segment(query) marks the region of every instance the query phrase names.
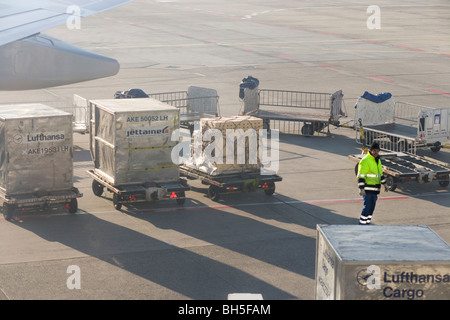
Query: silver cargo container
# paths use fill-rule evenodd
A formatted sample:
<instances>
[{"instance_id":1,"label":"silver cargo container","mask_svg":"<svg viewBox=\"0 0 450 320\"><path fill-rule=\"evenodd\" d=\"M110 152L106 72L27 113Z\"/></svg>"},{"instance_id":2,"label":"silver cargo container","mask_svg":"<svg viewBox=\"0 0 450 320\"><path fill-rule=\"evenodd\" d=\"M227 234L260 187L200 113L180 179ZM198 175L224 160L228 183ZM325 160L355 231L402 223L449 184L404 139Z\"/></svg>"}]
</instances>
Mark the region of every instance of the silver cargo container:
<instances>
[{"instance_id":1,"label":"silver cargo container","mask_svg":"<svg viewBox=\"0 0 450 320\"><path fill-rule=\"evenodd\" d=\"M316 280L315 295L316 299L354 300L361 299L396 300L450 299L450 246L427 226L392 226L326 225L317 225L316 271Z\"/></svg>"},{"instance_id":2,"label":"silver cargo container","mask_svg":"<svg viewBox=\"0 0 450 320\"><path fill-rule=\"evenodd\" d=\"M154 99L110 99L89 101L92 113L91 124L91 151L94 162L94 173L110 184L115 186L134 185L149 182L160 183L178 181L179 177L178 165L173 162L171 157L172 149L179 142L171 140L172 133L179 128L179 109Z\"/></svg>"},{"instance_id":3,"label":"silver cargo container","mask_svg":"<svg viewBox=\"0 0 450 320\"><path fill-rule=\"evenodd\" d=\"M70 190L73 186L73 156L72 115L39 103L28 104L0 105L0 190L4 195L37 194L65 190Z\"/></svg>"}]
</instances>

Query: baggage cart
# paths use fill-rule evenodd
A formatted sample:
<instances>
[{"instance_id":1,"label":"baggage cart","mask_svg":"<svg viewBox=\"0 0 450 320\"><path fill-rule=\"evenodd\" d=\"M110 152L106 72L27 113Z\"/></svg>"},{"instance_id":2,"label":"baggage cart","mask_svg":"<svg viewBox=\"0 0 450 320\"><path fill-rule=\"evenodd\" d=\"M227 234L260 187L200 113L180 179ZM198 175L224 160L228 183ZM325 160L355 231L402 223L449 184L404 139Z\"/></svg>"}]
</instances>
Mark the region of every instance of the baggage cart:
<instances>
[{"instance_id":1,"label":"baggage cart","mask_svg":"<svg viewBox=\"0 0 450 320\"><path fill-rule=\"evenodd\" d=\"M356 130L356 141L368 145L375 141L379 143L382 150L398 152L405 152L416 154L418 148L423 148L428 147L434 152L438 152L450 137L450 108L433 108L405 102L395 101L389 94L387 99L379 102L370 101L374 97L378 97L365 92L365 94L359 98L355 107L355 125L362 125L364 132L364 140L363 142L359 130Z\"/></svg>"},{"instance_id":2,"label":"baggage cart","mask_svg":"<svg viewBox=\"0 0 450 320\"><path fill-rule=\"evenodd\" d=\"M58 210L63 209L72 214L76 213L78 209L78 202L77 198L80 198L84 195L75 187L69 190L65 190L49 192L41 192L25 194L7 194L0 190L0 200L2 203L2 209L5 220L11 220L17 212L26 213L24 212L42 211L47 212L51 210Z\"/></svg>"},{"instance_id":3,"label":"baggage cart","mask_svg":"<svg viewBox=\"0 0 450 320\"><path fill-rule=\"evenodd\" d=\"M190 189L185 179L180 179L178 165L174 163L172 151L178 141L172 141L172 135L179 127L179 109L151 98L146 99L128 99L118 100L114 99L96 100L90 100L91 116L90 146L92 158L94 162L94 169L86 171L93 178L92 189L94 195L101 196L105 188L113 194L112 200L114 206L118 211L126 203L162 200L163 199L176 199L177 204L185 204L185 191Z\"/></svg>"},{"instance_id":4,"label":"baggage cart","mask_svg":"<svg viewBox=\"0 0 450 320\"><path fill-rule=\"evenodd\" d=\"M277 128L280 132L299 134L306 136L312 136L316 134L330 136L330 125L339 126L341 117L346 115L344 114L342 89L332 93L310 92L264 89L258 89L258 87L247 87L245 78L241 84L240 96L244 102L244 115L249 115L263 119L264 123L264 128L268 130Z\"/></svg>"},{"instance_id":5,"label":"baggage cart","mask_svg":"<svg viewBox=\"0 0 450 320\"><path fill-rule=\"evenodd\" d=\"M383 171L387 181L385 187L390 191L394 191L399 183L415 181L421 184L427 184L438 180L439 186L446 188L449 184L450 164L446 163L427 157L419 156L411 154L399 152L380 152L380 157L383 167ZM364 154L348 155L350 160L357 162L355 169L355 175L358 171L358 162L366 155Z\"/></svg>"},{"instance_id":6,"label":"baggage cart","mask_svg":"<svg viewBox=\"0 0 450 320\"><path fill-rule=\"evenodd\" d=\"M100 174L96 174L93 169L86 172L93 178L92 187L93 194L99 197L103 195L104 189L112 193L112 201L115 209L120 210L123 204L128 204L140 202L148 202L166 199L175 199L177 204L182 205L185 203L185 191L190 190L186 180L184 179L180 179L176 182L166 183L159 183L155 184L150 182L140 184L122 185L113 185L104 179L104 177Z\"/></svg>"},{"instance_id":7,"label":"baggage cart","mask_svg":"<svg viewBox=\"0 0 450 320\"><path fill-rule=\"evenodd\" d=\"M68 113L40 103L30 103L28 104L6 105L0 107L0 200L5 218L9 220L13 217L17 209L24 211L35 209L47 209L62 205L72 213L77 212L77 199L83 195L73 186L73 138L72 115Z\"/></svg>"},{"instance_id":8,"label":"baggage cart","mask_svg":"<svg viewBox=\"0 0 450 320\"><path fill-rule=\"evenodd\" d=\"M221 194L226 194L246 192L264 191L266 195L272 195L275 191L275 182L283 181L281 177L275 174L271 175L263 175L259 172L261 171L236 173L227 173L216 175L211 175L196 169L183 165L180 168L180 175L192 179L196 179L201 181L203 185L208 185L208 197L215 201L219 199Z\"/></svg>"}]
</instances>

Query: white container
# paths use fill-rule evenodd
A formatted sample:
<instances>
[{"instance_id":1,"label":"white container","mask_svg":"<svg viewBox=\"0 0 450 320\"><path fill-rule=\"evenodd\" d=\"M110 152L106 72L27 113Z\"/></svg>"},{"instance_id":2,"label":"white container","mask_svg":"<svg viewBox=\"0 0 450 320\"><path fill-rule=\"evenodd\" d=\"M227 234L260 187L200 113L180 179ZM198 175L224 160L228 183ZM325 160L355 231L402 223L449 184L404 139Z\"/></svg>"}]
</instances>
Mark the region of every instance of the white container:
<instances>
[{"instance_id":1,"label":"white container","mask_svg":"<svg viewBox=\"0 0 450 320\"><path fill-rule=\"evenodd\" d=\"M94 162L94 172L112 185L129 185L150 182L159 183L177 181L179 177L178 167L172 160L171 154L173 147L179 142L170 140L175 129L179 129L179 109L151 98L143 99L111 99L90 101L92 113L91 124L91 151Z\"/></svg>"},{"instance_id":2,"label":"white container","mask_svg":"<svg viewBox=\"0 0 450 320\"><path fill-rule=\"evenodd\" d=\"M360 299L397 300L450 299L450 246L427 226L392 226L328 225L317 225L316 271L316 277L315 298L321 300L356 300Z\"/></svg>"},{"instance_id":3,"label":"white container","mask_svg":"<svg viewBox=\"0 0 450 320\"><path fill-rule=\"evenodd\" d=\"M47 192L69 190L73 187L73 155L72 114L38 103L26 104L4 105L0 106L0 190L7 195L14 195L35 193L36 195Z\"/></svg>"}]
</instances>

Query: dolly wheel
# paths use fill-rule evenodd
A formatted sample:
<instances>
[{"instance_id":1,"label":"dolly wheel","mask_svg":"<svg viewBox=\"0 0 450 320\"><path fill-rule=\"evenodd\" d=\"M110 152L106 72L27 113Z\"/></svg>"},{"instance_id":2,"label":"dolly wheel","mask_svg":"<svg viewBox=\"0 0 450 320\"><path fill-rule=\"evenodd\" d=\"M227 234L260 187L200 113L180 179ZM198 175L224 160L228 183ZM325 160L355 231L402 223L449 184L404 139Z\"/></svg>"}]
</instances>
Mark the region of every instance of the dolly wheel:
<instances>
[{"instance_id":1,"label":"dolly wheel","mask_svg":"<svg viewBox=\"0 0 450 320\"><path fill-rule=\"evenodd\" d=\"M219 191L220 191L218 187L211 184L208 190L208 195L211 200L216 201L218 200L220 195Z\"/></svg>"},{"instance_id":2,"label":"dolly wheel","mask_svg":"<svg viewBox=\"0 0 450 320\"><path fill-rule=\"evenodd\" d=\"M92 188L94 195L100 197L103 193L104 188L103 187L100 183L95 180L93 180L92 184Z\"/></svg>"},{"instance_id":3,"label":"dolly wheel","mask_svg":"<svg viewBox=\"0 0 450 320\"><path fill-rule=\"evenodd\" d=\"M185 193L184 191L181 191L177 192L176 204L177 203L179 205L184 205L185 201Z\"/></svg>"},{"instance_id":4,"label":"dolly wheel","mask_svg":"<svg viewBox=\"0 0 450 320\"><path fill-rule=\"evenodd\" d=\"M439 180L439 185L442 187L447 187L449 184L449 178L450 178L448 174L445 179L446 180Z\"/></svg>"},{"instance_id":5,"label":"dolly wheel","mask_svg":"<svg viewBox=\"0 0 450 320\"><path fill-rule=\"evenodd\" d=\"M68 207L69 213L73 214L77 212L78 208L77 198L76 200L76 198L72 198L70 202L68 203L69 209Z\"/></svg>"},{"instance_id":6,"label":"dolly wheel","mask_svg":"<svg viewBox=\"0 0 450 320\"><path fill-rule=\"evenodd\" d=\"M13 218L14 214L15 208L13 204L4 203L3 206L3 212L4 218L8 221L9 221Z\"/></svg>"},{"instance_id":7,"label":"dolly wheel","mask_svg":"<svg viewBox=\"0 0 450 320\"><path fill-rule=\"evenodd\" d=\"M390 191L394 191L396 189L397 185L395 182L393 177L391 176L387 176L386 179L386 186L389 192Z\"/></svg>"},{"instance_id":8,"label":"dolly wheel","mask_svg":"<svg viewBox=\"0 0 450 320\"><path fill-rule=\"evenodd\" d=\"M267 183L268 187L269 188L264 189L265 194L270 196L274 194L275 190L275 183L272 181L271 181Z\"/></svg>"},{"instance_id":9,"label":"dolly wheel","mask_svg":"<svg viewBox=\"0 0 450 320\"><path fill-rule=\"evenodd\" d=\"M117 210L121 210L122 205L123 204L119 203L119 197L115 192L113 195L113 204L115 209Z\"/></svg>"}]
</instances>

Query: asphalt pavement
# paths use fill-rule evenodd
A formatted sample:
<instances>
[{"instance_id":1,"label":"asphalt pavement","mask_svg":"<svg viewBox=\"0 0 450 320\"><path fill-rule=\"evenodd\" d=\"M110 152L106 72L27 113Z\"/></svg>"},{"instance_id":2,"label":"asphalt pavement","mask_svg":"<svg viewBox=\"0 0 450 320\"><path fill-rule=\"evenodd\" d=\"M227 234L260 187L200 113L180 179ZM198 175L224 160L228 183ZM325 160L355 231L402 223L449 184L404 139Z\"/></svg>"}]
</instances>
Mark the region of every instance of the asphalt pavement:
<instances>
[{"instance_id":1,"label":"asphalt pavement","mask_svg":"<svg viewBox=\"0 0 450 320\"><path fill-rule=\"evenodd\" d=\"M272 197L260 192L223 195L217 202L207 198L207 188L197 180L191 180L183 207L170 200L125 206L119 211L113 208L111 193L98 197L92 193L92 180L86 173L93 165L89 149L89 135L74 134L74 184L84 195L78 201L79 210L74 216L64 211L21 215L9 222L0 217L0 299L142 299L146 300L211 299L225 300L230 293L259 293L265 300L314 300L316 241L316 225L321 224L357 224L362 207L354 171L355 164L347 156L361 152L353 125L354 103L366 91L373 93L389 92L398 100L431 107L450 108L450 4L445 1L377 1L380 12L377 21L367 9L373 3L366 1L223 1L157 1L141 0L83 19L79 30L69 30L64 26L50 30L46 33L80 47L118 59L122 68L116 76L72 85L24 92L2 92L2 103L42 102L54 106L70 105L74 94L91 99L113 98L115 92L137 87L149 93L182 91L193 85L218 90L220 115L239 115L244 105L238 94L240 81L250 75L259 79L260 88L312 92L332 92L342 89L347 116L341 119L342 127L330 126L331 136L306 137L298 134L280 133L279 152L280 162L278 174L283 178ZM434 182L427 184L403 183L393 192L382 191L372 221L375 225L427 225L450 244L449 190ZM450 149L445 148L436 153L428 149L419 150L418 154L450 163ZM71 288L73 268L78 268L80 288Z\"/></svg>"}]
</instances>

